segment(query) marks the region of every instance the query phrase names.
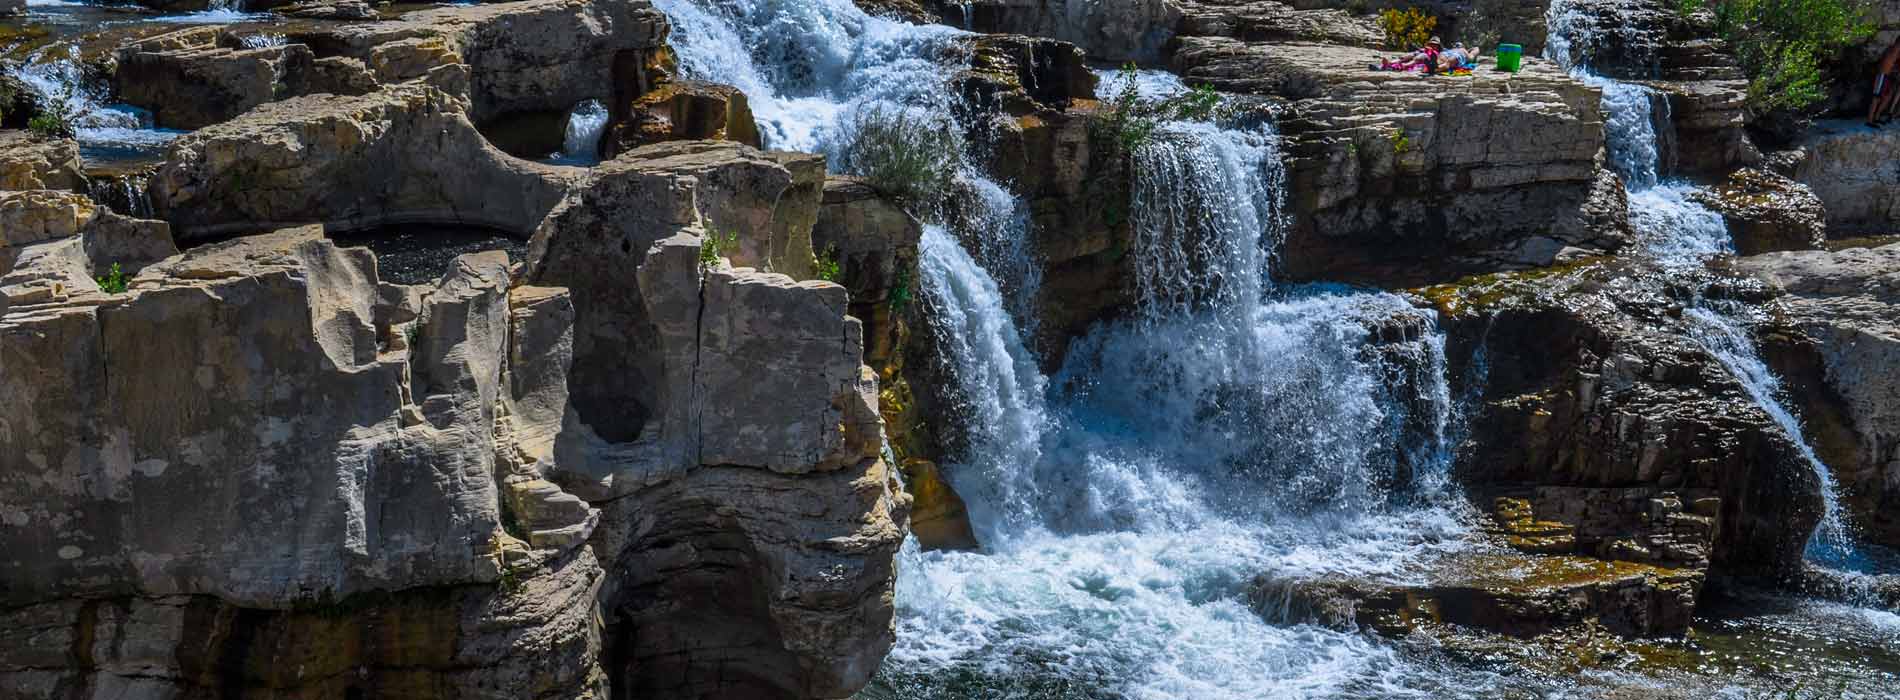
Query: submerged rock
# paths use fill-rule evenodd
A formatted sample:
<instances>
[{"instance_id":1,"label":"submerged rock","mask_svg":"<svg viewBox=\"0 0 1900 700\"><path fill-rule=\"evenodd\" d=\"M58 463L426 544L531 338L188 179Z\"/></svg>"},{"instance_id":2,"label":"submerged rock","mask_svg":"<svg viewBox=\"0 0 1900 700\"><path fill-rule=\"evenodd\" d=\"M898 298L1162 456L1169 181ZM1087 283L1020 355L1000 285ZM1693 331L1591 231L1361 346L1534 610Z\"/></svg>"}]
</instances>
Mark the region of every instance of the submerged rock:
<instances>
[{"instance_id":1,"label":"submerged rock","mask_svg":"<svg viewBox=\"0 0 1900 700\"><path fill-rule=\"evenodd\" d=\"M1267 619L1362 628L1397 637L1443 626L1526 638L1576 627L1602 627L1628 637L1680 636L1688 630L1703 575L1697 571L1573 556L1537 556L1508 553L1477 553L1451 556L1417 577L1419 584L1347 580L1281 580L1265 577L1255 579L1250 596L1255 609Z\"/></svg>"}]
</instances>

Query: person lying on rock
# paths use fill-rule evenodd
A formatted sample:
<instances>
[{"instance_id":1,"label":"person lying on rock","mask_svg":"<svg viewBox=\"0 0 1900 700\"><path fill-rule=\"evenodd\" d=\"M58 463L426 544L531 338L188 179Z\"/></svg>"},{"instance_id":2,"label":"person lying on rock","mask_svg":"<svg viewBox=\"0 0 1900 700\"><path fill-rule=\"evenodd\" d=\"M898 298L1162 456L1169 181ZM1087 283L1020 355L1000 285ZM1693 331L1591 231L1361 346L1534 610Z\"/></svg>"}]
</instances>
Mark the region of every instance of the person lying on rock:
<instances>
[{"instance_id":1,"label":"person lying on rock","mask_svg":"<svg viewBox=\"0 0 1900 700\"><path fill-rule=\"evenodd\" d=\"M1468 48L1460 44L1452 49L1441 52L1439 60L1440 73L1449 74L1459 70L1476 70L1480 49L1475 47Z\"/></svg>"},{"instance_id":2,"label":"person lying on rock","mask_svg":"<svg viewBox=\"0 0 1900 700\"><path fill-rule=\"evenodd\" d=\"M1895 84L1900 78L1900 37L1896 37L1894 41L1884 52L1876 65L1876 72L1866 125L1872 128L1876 128L1892 120L1892 114L1896 103L1900 103L1900 84Z\"/></svg>"},{"instance_id":3,"label":"person lying on rock","mask_svg":"<svg viewBox=\"0 0 1900 700\"><path fill-rule=\"evenodd\" d=\"M1439 64L1442 45L1439 37L1434 36L1420 49L1395 60L1382 60L1375 70L1404 72L1418 70L1423 70L1428 73L1435 72Z\"/></svg>"}]
</instances>

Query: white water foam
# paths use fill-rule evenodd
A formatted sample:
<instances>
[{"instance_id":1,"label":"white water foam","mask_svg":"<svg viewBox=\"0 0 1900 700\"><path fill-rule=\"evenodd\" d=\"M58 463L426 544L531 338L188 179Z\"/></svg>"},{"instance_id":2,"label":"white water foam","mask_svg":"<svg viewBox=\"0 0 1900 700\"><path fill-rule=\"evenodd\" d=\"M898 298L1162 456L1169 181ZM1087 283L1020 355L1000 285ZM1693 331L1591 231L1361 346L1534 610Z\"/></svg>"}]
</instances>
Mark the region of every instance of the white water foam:
<instances>
[{"instance_id":1,"label":"white water foam","mask_svg":"<svg viewBox=\"0 0 1900 700\"><path fill-rule=\"evenodd\" d=\"M109 103L105 90L87 80L83 66L68 58L49 58L48 52L61 47L50 47L37 52L22 63L9 67L9 72L43 100L60 105L74 127L77 139L83 148L95 154L125 154L148 153L162 148L184 132L154 128L150 112L126 105Z\"/></svg>"},{"instance_id":2,"label":"white water foam","mask_svg":"<svg viewBox=\"0 0 1900 700\"><path fill-rule=\"evenodd\" d=\"M604 105L599 100L587 100L576 105L571 109L565 124L562 150L549 155L548 162L561 165L590 166L600 163L599 146L610 115Z\"/></svg>"}]
</instances>

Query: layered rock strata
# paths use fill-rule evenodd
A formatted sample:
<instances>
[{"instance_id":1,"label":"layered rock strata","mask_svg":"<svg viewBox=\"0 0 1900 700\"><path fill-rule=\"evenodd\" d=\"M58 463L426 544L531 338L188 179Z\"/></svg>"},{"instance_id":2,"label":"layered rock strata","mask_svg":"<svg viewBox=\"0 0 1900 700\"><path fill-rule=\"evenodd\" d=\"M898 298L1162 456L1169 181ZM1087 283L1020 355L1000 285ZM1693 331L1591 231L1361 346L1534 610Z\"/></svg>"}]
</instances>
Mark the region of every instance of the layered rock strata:
<instances>
[{"instance_id":1,"label":"layered rock strata","mask_svg":"<svg viewBox=\"0 0 1900 700\"><path fill-rule=\"evenodd\" d=\"M1367 70L1382 57L1377 51L1319 44L1252 44L1225 38L1181 38L1172 66L1193 84L1206 83L1220 90L1276 97L1289 102L1279 125L1287 140L1289 184L1295 218L1280 254L1282 279L1327 279L1390 286L1446 281L1469 273L1542 266L1575 256L1616 251L1628 241L1625 197L1620 183L1598 165L1605 137L1597 90L1542 63L1515 74L1480 71L1468 77L1433 78Z\"/></svg>"},{"instance_id":2,"label":"layered rock strata","mask_svg":"<svg viewBox=\"0 0 1900 700\"><path fill-rule=\"evenodd\" d=\"M1471 453L1461 460L1459 479L1479 497L1512 496L1525 500L1533 520L1558 522L1574 531L1517 533L1558 539L1539 551L1579 552L1622 561L1698 566L1705 547L1710 572L1769 576L1799 569L1803 547L1821 513L1819 481L1791 436L1781 430L1707 348L1699 344L1683 313L1694 292L1637 262L1598 262L1571 269L1477 278L1423 292L1446 316L1453 374L1479 402L1470 418ZM1759 300L1767 293L1742 279L1727 278L1726 287ZM1713 519L1713 536L1703 545L1696 531L1711 529L1694 518ZM1709 279L1681 283L1709 285Z\"/></svg>"}]
</instances>

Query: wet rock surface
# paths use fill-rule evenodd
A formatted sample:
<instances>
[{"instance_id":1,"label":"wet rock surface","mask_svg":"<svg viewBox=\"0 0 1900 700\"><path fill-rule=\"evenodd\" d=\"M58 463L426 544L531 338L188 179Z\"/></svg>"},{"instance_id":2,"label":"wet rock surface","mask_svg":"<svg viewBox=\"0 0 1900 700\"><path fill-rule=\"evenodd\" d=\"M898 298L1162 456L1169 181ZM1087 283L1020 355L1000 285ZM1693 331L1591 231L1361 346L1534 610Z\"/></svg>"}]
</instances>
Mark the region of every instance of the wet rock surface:
<instances>
[{"instance_id":1,"label":"wet rock surface","mask_svg":"<svg viewBox=\"0 0 1900 700\"><path fill-rule=\"evenodd\" d=\"M1868 535L1888 546L1900 545L1900 526L1894 517L1895 475L1900 473L1900 407L1896 407L1896 362L1900 362L1900 332L1895 327L1900 309L1900 246L1777 253L1739 259L1736 268L1761 278L1785 294L1777 301L1779 313L1793 332L1782 368L1791 378L1818 446L1847 485L1848 501Z\"/></svg>"},{"instance_id":2,"label":"wet rock surface","mask_svg":"<svg viewBox=\"0 0 1900 700\"><path fill-rule=\"evenodd\" d=\"M1708 558L1712 572L1765 575L1798 567L1807 536L1820 514L1820 486L1790 435L1781 430L1679 320L1690 298L1658 271L1631 262L1606 262L1550 271L1490 276L1425 290L1421 293L1447 316L1452 354L1471 369L1470 388L1483 402L1470 417L1471 455L1461 461L1460 479L1478 495L1532 493L1537 520L1558 520L1571 527L1604 527L1629 533L1595 547L1597 554L1630 561L1694 561L1678 543L1651 540L1692 517L1715 518L1714 537ZM1664 498L1656 492L1614 492L1636 486L1670 491L1674 505L1656 509L1589 506L1594 488L1614 502L1631 498Z\"/></svg>"},{"instance_id":3,"label":"wet rock surface","mask_svg":"<svg viewBox=\"0 0 1900 700\"><path fill-rule=\"evenodd\" d=\"M1807 187L1779 175L1755 169L1745 169L1734 172L1721 186L1697 192L1697 201L1722 215L1739 253L1745 255L1787 250L1810 250L1822 248L1827 238L1826 213L1821 201Z\"/></svg>"}]
</instances>

